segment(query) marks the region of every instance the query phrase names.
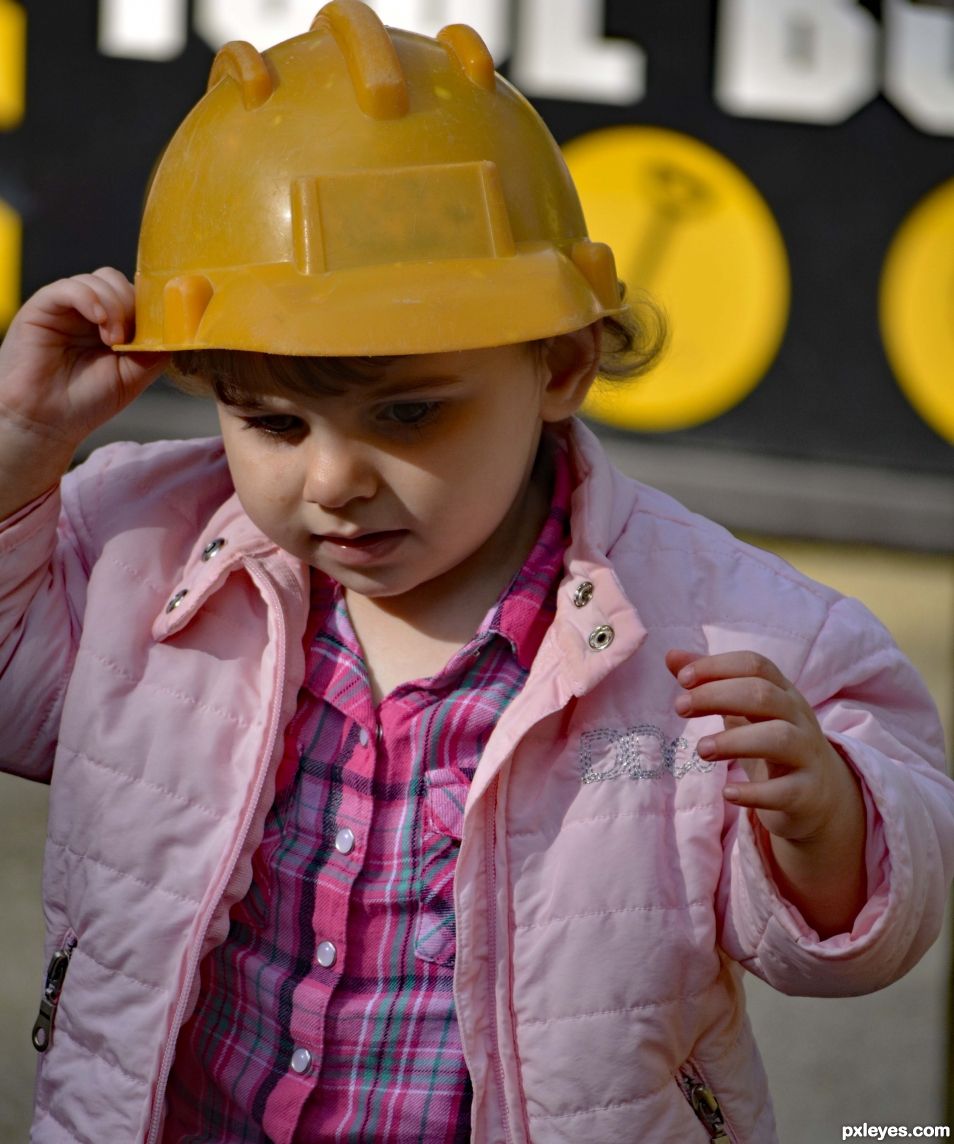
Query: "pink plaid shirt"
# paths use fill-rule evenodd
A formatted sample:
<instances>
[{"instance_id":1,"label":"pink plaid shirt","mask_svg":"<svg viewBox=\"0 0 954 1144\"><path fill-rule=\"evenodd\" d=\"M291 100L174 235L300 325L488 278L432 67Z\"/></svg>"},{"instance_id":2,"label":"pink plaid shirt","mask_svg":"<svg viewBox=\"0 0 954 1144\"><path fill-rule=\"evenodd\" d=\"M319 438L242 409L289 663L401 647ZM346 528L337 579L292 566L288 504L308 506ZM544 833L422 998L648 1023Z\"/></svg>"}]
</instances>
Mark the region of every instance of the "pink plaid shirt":
<instances>
[{"instance_id":1,"label":"pink plaid shirt","mask_svg":"<svg viewBox=\"0 0 954 1144\"><path fill-rule=\"evenodd\" d=\"M165 1142L378 1141L435 1144L469 1140L471 1092L453 1005L454 920L453 881L469 784L489 735L507 704L520 690L552 616L569 530L570 473L566 455L558 448L554 492L548 518L528 559L473 637L437 675L398 686L375 708L364 662L337 584L315 574L306 668L296 716L289 725L275 800L253 866L253 881L245 900L233 910L228 938L203 960L198 1008L180 1033L169 1089Z\"/></svg>"}]
</instances>

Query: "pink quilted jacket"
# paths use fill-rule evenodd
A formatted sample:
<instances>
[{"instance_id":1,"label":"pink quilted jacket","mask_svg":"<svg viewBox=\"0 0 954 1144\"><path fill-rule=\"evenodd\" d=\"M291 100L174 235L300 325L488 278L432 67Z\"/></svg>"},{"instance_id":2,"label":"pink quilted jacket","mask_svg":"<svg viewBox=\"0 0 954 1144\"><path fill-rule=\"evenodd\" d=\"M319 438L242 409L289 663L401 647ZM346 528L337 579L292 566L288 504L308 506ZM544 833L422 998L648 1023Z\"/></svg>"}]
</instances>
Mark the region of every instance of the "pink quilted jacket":
<instances>
[{"instance_id":1,"label":"pink quilted jacket","mask_svg":"<svg viewBox=\"0 0 954 1144\"><path fill-rule=\"evenodd\" d=\"M954 788L945 776L937 717L921 682L866 610L613 470L589 431L575 424L570 433L577 478L570 549L557 612L523 691L506 711L485 750L468 801L456 886L458 1016L475 1092L473 1138L477 1142L701 1142L722 1130L730 1141L767 1144L775 1138L767 1087L744 1012L740 966L789 993L846 995L880 988L909 969L938 934L954 857ZM50 991L33 1140L92 1144L161 1140L163 1093L179 1028L194 1004L198 961L226 934L228 909L244 894L273 788L273 771L302 676L308 571L257 533L235 500L220 444L208 441L106 448L0 530L0 768L53 783L44 879L48 950L63 981ZM826 731L862 777L869 818L869 900L850 932L821 942L767 876L749 818L723 803L727 767L701 762L693 747L713 721L678 719L664 653L671 645L713 651L752 647L774 659L814 705ZM719 1103L706 1128L689 1103L705 1086Z\"/></svg>"}]
</instances>

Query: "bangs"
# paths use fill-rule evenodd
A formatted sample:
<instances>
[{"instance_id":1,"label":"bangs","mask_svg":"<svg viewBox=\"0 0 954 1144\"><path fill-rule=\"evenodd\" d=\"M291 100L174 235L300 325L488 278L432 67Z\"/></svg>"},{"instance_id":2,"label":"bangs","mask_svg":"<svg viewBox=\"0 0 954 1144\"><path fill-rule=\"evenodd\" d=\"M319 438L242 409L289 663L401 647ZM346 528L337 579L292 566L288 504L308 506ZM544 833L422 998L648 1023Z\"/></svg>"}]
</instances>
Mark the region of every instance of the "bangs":
<instances>
[{"instance_id":1,"label":"bangs","mask_svg":"<svg viewBox=\"0 0 954 1144\"><path fill-rule=\"evenodd\" d=\"M178 388L193 395L210 396L227 405L241 405L248 396L256 394L311 396L316 394L333 395L342 393L350 385L378 380L395 357L298 357L237 350L216 349L173 352L168 371L170 378Z\"/></svg>"}]
</instances>

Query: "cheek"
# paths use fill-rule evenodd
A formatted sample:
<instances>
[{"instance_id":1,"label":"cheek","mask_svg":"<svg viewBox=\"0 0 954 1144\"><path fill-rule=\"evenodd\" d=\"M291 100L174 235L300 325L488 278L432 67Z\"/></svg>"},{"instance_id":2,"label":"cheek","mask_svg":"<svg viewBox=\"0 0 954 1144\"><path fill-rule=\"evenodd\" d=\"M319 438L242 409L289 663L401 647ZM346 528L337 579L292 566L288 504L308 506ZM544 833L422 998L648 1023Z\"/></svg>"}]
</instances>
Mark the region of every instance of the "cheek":
<instances>
[{"instance_id":1,"label":"cheek","mask_svg":"<svg viewBox=\"0 0 954 1144\"><path fill-rule=\"evenodd\" d=\"M471 454L458 453L431 502L434 507L434 517L449 537L485 539L509 509L521 486L524 467L516 461L512 453L504 450L498 455L482 447Z\"/></svg>"},{"instance_id":2,"label":"cheek","mask_svg":"<svg viewBox=\"0 0 954 1144\"><path fill-rule=\"evenodd\" d=\"M455 432L449 435L441 450L440 466L445 478L452 482L473 483L507 484L532 461L538 436L539 419L534 417L532 408L519 400L491 403L455 427Z\"/></svg>"},{"instance_id":3,"label":"cheek","mask_svg":"<svg viewBox=\"0 0 954 1144\"><path fill-rule=\"evenodd\" d=\"M244 505L252 502L261 504L282 503L288 500L294 481L291 468L273 453L250 448L240 443L227 444L227 456L230 472L236 489Z\"/></svg>"},{"instance_id":4,"label":"cheek","mask_svg":"<svg viewBox=\"0 0 954 1144\"><path fill-rule=\"evenodd\" d=\"M515 493L531 467L536 453L537 435L531 430L525 430L518 418L500 418L488 424L486 430L471 437L466 447L458 450L450 463L453 478L478 498Z\"/></svg>"}]
</instances>

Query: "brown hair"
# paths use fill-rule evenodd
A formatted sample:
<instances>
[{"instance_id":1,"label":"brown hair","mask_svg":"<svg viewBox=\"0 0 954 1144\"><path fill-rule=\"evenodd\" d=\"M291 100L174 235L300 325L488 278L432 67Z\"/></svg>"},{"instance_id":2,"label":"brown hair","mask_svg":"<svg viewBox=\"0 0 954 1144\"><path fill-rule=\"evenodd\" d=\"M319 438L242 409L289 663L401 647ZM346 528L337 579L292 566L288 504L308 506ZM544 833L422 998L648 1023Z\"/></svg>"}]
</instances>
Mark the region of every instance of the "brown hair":
<instances>
[{"instance_id":1,"label":"brown hair","mask_svg":"<svg viewBox=\"0 0 954 1144\"><path fill-rule=\"evenodd\" d=\"M621 381L634 379L650 371L658 362L668 345L669 329L666 315L658 303L646 292L639 292L634 302L626 301L626 285L620 282L620 295L625 307L620 314L603 319L603 342L597 376L605 379Z\"/></svg>"},{"instance_id":2,"label":"brown hair","mask_svg":"<svg viewBox=\"0 0 954 1144\"><path fill-rule=\"evenodd\" d=\"M178 388L193 395L214 397L225 404L237 404L251 392L292 393L303 395L340 392L343 383L373 380L393 360L393 356L357 357L291 356L225 349L175 351L172 356L168 373ZM668 341L668 325L664 312L647 294L641 294L634 303L625 302L625 287L620 284L624 307L619 314L603 319L603 341L597 376L610 381L623 381L641 376L656 364Z\"/></svg>"},{"instance_id":3,"label":"brown hair","mask_svg":"<svg viewBox=\"0 0 954 1144\"><path fill-rule=\"evenodd\" d=\"M261 393L309 395L341 392L343 383L372 380L394 357L294 356L228 349L180 350L172 354L168 374L177 387L192 395L215 398L224 404L239 404L250 394Z\"/></svg>"}]
</instances>

